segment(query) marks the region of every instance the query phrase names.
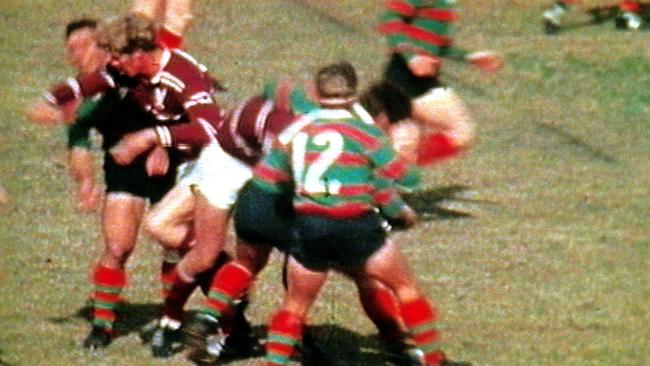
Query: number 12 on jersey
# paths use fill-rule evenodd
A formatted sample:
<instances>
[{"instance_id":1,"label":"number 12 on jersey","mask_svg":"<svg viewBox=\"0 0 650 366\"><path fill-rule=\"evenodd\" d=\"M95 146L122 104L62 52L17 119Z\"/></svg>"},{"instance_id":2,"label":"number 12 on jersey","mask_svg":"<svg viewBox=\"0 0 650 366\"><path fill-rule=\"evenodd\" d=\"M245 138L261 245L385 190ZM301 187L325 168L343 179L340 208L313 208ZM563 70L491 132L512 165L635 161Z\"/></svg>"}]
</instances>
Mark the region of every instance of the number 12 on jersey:
<instances>
[{"instance_id":1,"label":"number 12 on jersey","mask_svg":"<svg viewBox=\"0 0 650 366\"><path fill-rule=\"evenodd\" d=\"M340 133L332 131L327 131L311 136L303 132L298 133L292 140L292 163L294 179L296 186L296 191L309 195L328 194L338 194L341 187L341 182L337 180L328 180L324 178L327 171L336 161L343 152L344 144L344 139ZM309 142L318 147L324 147L324 150L315 152L315 159L307 159L308 150L307 147Z\"/></svg>"}]
</instances>

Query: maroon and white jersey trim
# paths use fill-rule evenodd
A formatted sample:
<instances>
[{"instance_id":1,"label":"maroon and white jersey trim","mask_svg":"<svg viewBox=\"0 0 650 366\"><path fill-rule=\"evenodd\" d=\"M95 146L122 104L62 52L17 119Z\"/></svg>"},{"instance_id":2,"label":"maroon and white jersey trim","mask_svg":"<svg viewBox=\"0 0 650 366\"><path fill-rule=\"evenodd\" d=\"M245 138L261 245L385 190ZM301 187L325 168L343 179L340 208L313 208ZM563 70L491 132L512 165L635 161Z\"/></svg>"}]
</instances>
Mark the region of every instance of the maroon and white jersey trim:
<instances>
[{"instance_id":1,"label":"maroon and white jersey trim","mask_svg":"<svg viewBox=\"0 0 650 366\"><path fill-rule=\"evenodd\" d=\"M229 132L230 136L236 147L242 149L247 156L252 156L256 153L254 151L246 142L241 136L238 131L240 126L241 116L243 109L247 106L247 102L243 102L245 103L241 103L233 113L230 119Z\"/></svg>"},{"instance_id":2,"label":"maroon and white jersey trim","mask_svg":"<svg viewBox=\"0 0 650 366\"><path fill-rule=\"evenodd\" d=\"M264 137L264 131L266 127L267 118L274 107L274 104L272 100L267 100L260 109L256 119L255 126L255 134L257 141L261 143Z\"/></svg>"},{"instance_id":3,"label":"maroon and white jersey trim","mask_svg":"<svg viewBox=\"0 0 650 366\"><path fill-rule=\"evenodd\" d=\"M155 131L161 144L165 147L171 147L172 145L172 138L171 134L169 130L166 126L155 126Z\"/></svg>"},{"instance_id":4,"label":"maroon and white jersey trim","mask_svg":"<svg viewBox=\"0 0 650 366\"><path fill-rule=\"evenodd\" d=\"M188 109L194 106L202 104L214 104L214 100L211 94L205 91L201 91L193 95L184 103L184 108Z\"/></svg>"}]
</instances>

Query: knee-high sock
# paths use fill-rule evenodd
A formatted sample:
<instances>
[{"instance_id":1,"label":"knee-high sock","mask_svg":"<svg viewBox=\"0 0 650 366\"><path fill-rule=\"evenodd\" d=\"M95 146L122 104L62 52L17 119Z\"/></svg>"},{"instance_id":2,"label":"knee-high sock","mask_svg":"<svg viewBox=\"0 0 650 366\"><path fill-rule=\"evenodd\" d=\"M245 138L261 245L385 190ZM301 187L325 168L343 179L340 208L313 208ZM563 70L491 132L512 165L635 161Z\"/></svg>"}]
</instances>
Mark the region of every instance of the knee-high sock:
<instances>
[{"instance_id":1,"label":"knee-high sock","mask_svg":"<svg viewBox=\"0 0 650 366\"><path fill-rule=\"evenodd\" d=\"M95 287L93 295L93 304L94 308L93 325L101 327L111 332L113 331L115 320L116 322L116 310L121 301L120 295L126 283L126 275L124 269L114 269L98 264L93 271L92 281Z\"/></svg>"},{"instance_id":2,"label":"knee-high sock","mask_svg":"<svg viewBox=\"0 0 650 366\"><path fill-rule=\"evenodd\" d=\"M176 261L171 261L166 258L164 258L161 264L161 270L160 277L162 294L162 298L165 299L167 298L176 278L176 273L174 270L177 263Z\"/></svg>"},{"instance_id":3,"label":"knee-high sock","mask_svg":"<svg viewBox=\"0 0 650 366\"><path fill-rule=\"evenodd\" d=\"M170 276L173 280L170 290L164 301L163 315L169 318L182 322L184 313L184 307L192 293L197 286L196 281L179 274L177 265L172 271Z\"/></svg>"},{"instance_id":4,"label":"knee-high sock","mask_svg":"<svg viewBox=\"0 0 650 366\"><path fill-rule=\"evenodd\" d=\"M283 365L287 364L295 349L295 347L302 337L303 327L303 320L299 317L287 311L278 311L272 318L269 324L266 348L266 353L265 366L272 366Z\"/></svg>"},{"instance_id":5,"label":"knee-high sock","mask_svg":"<svg viewBox=\"0 0 650 366\"><path fill-rule=\"evenodd\" d=\"M424 352L425 356L426 365L433 366L437 366L443 363L444 359L444 354L436 349L435 343L439 340L439 332L435 329L434 324L437 317L435 310L425 298L421 298L408 303L402 304L401 308L403 319L410 332L412 340L418 348Z\"/></svg>"},{"instance_id":6,"label":"knee-high sock","mask_svg":"<svg viewBox=\"0 0 650 366\"><path fill-rule=\"evenodd\" d=\"M208 297L201 311L217 318L222 317L224 313L231 305L234 300L242 296L244 292L248 289L254 278L253 274L246 269L238 265L231 262L223 266L216 274L209 292Z\"/></svg>"}]
</instances>

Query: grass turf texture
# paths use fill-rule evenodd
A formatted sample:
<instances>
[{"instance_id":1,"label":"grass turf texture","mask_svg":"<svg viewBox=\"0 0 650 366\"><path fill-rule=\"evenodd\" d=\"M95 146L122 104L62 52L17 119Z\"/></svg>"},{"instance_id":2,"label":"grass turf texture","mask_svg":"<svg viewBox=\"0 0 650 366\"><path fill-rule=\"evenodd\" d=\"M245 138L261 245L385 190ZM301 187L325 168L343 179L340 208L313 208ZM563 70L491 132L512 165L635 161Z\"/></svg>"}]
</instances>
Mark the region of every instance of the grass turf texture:
<instances>
[{"instance_id":1,"label":"grass turf texture","mask_svg":"<svg viewBox=\"0 0 650 366\"><path fill-rule=\"evenodd\" d=\"M443 335L441 346L454 358L482 365L645 365L650 352L649 213L650 100L647 32L629 33L615 31L611 23L570 28L554 37L543 36L539 16L548 2L473 0L460 2L462 21L456 31L457 45L471 49L490 48L503 52L507 64L500 76L490 79L451 61L444 67L450 83L463 96L477 120L479 137L473 149L463 158L427 172L423 189L414 204L429 215L416 229L395 235L430 298L439 305ZM94 355L79 346L90 326L79 314L89 293L88 270L102 249L97 216L76 214L71 198L72 184L66 176L63 129L45 129L25 123L23 107L38 96L42 88L72 73L63 61L62 35L65 22L81 15L110 15L128 7L127 1L95 2L84 0L5 0L0 3L1 66L0 183L13 195L11 205L0 208L0 365L190 365L181 355L168 361L152 360L148 347L141 346L137 334L140 326L157 316L159 250L148 240L142 239L129 263L130 285L124 293L130 303L119 329L123 335L109 348ZM307 79L319 65L343 58L357 65L363 83L378 75L385 59L384 46L372 29L380 1L198 1L195 22L187 37L188 49L231 89L219 99L226 105L259 91L262 79L284 75ZM310 317L317 337L342 365L382 365L384 361L373 327L361 314L353 286L335 275L323 292ZM261 275L248 313L255 324L264 325L280 299L279 259ZM436 205L457 186L470 187L476 194L467 204L474 212L469 219L447 214ZM255 360L241 360L230 364L247 365Z\"/></svg>"}]
</instances>

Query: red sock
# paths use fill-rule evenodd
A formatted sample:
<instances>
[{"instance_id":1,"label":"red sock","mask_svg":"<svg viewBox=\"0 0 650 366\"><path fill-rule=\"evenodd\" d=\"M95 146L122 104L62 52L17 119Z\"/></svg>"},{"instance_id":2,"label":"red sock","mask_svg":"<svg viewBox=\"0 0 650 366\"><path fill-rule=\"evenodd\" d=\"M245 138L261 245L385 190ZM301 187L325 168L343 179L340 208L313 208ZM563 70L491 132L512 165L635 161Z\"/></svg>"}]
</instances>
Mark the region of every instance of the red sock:
<instances>
[{"instance_id":1,"label":"red sock","mask_svg":"<svg viewBox=\"0 0 650 366\"><path fill-rule=\"evenodd\" d=\"M165 299L167 298L175 280L176 274L174 270L177 262L171 262L164 259L161 264L161 268L160 279L162 287L162 298Z\"/></svg>"},{"instance_id":2,"label":"red sock","mask_svg":"<svg viewBox=\"0 0 650 366\"><path fill-rule=\"evenodd\" d=\"M248 288L254 279L253 274L241 266L230 262L222 267L215 276L208 294L208 298L202 311L218 318L222 316L224 312L228 309L234 300L240 297Z\"/></svg>"},{"instance_id":3,"label":"red sock","mask_svg":"<svg viewBox=\"0 0 650 366\"><path fill-rule=\"evenodd\" d=\"M640 5L637 1L629 0L622 0L619 5L620 10L624 12L629 12L638 14L640 11Z\"/></svg>"},{"instance_id":4,"label":"red sock","mask_svg":"<svg viewBox=\"0 0 650 366\"><path fill-rule=\"evenodd\" d=\"M266 347L266 359L265 366L285 365L293 353L296 345L301 340L302 336L303 322L301 318L287 311L278 311L272 318L269 324Z\"/></svg>"},{"instance_id":5,"label":"red sock","mask_svg":"<svg viewBox=\"0 0 650 366\"><path fill-rule=\"evenodd\" d=\"M378 329L381 336L388 341L395 342L402 340L405 335L402 325L403 321L401 315L398 302L392 291L384 286L368 288L359 291L359 295L363 309Z\"/></svg>"},{"instance_id":6,"label":"red sock","mask_svg":"<svg viewBox=\"0 0 650 366\"><path fill-rule=\"evenodd\" d=\"M442 133L436 133L434 134L429 134L423 137L420 143L417 160L418 165L423 166L438 162L445 159L450 158L458 154L462 150L454 145L453 139Z\"/></svg>"},{"instance_id":7,"label":"red sock","mask_svg":"<svg viewBox=\"0 0 650 366\"><path fill-rule=\"evenodd\" d=\"M402 305L401 308L403 318L406 325L409 329L411 334L411 338L417 347L424 352L426 364L430 366L437 366L441 364L445 358L443 353L435 349L435 344L439 338L439 332L435 329L434 324L437 317L435 310L423 297L416 300Z\"/></svg>"},{"instance_id":8,"label":"red sock","mask_svg":"<svg viewBox=\"0 0 650 366\"><path fill-rule=\"evenodd\" d=\"M169 276L173 278L173 283L168 294L165 298L164 302L163 315L175 320L181 321L182 323L184 312L184 307L192 293L197 286L196 281L186 282L180 275L179 277L176 267Z\"/></svg>"},{"instance_id":9,"label":"red sock","mask_svg":"<svg viewBox=\"0 0 650 366\"><path fill-rule=\"evenodd\" d=\"M115 312L121 301L120 294L126 283L126 275L124 269L114 269L98 264L93 271L92 281L95 287L93 295L94 307L94 312L93 325L101 327L109 331L113 331L113 326L116 319L116 314Z\"/></svg>"}]
</instances>

